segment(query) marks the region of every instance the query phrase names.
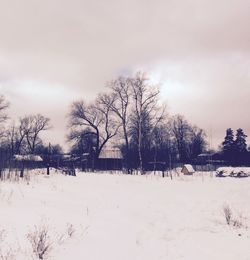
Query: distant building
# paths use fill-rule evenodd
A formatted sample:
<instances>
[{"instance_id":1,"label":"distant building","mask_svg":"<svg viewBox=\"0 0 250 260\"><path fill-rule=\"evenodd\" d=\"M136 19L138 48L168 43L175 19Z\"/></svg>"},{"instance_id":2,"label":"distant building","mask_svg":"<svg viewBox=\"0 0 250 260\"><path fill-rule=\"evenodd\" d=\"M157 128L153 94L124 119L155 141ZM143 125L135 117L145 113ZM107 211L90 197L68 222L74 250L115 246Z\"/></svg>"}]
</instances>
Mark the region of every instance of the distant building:
<instances>
[{"instance_id":1,"label":"distant building","mask_svg":"<svg viewBox=\"0 0 250 260\"><path fill-rule=\"evenodd\" d=\"M33 162L41 162L44 160L41 157L41 156L29 154L30 155L14 155L14 160L17 161Z\"/></svg>"},{"instance_id":2,"label":"distant building","mask_svg":"<svg viewBox=\"0 0 250 260\"><path fill-rule=\"evenodd\" d=\"M222 153L218 153L220 152L216 153L203 153L198 155L196 160L195 161L196 164L223 164L224 162Z\"/></svg>"},{"instance_id":3,"label":"distant building","mask_svg":"<svg viewBox=\"0 0 250 260\"><path fill-rule=\"evenodd\" d=\"M24 169L25 168L40 168L44 166L44 162L41 156L30 154L26 155L14 155L13 162L14 162L14 166L18 168ZM23 172L22 175L21 177L23 177Z\"/></svg>"},{"instance_id":4,"label":"distant building","mask_svg":"<svg viewBox=\"0 0 250 260\"><path fill-rule=\"evenodd\" d=\"M98 164L97 168L101 169L102 170L120 170L122 169L122 165L123 157L120 149L116 148L111 148L113 149L102 149L98 159Z\"/></svg>"}]
</instances>

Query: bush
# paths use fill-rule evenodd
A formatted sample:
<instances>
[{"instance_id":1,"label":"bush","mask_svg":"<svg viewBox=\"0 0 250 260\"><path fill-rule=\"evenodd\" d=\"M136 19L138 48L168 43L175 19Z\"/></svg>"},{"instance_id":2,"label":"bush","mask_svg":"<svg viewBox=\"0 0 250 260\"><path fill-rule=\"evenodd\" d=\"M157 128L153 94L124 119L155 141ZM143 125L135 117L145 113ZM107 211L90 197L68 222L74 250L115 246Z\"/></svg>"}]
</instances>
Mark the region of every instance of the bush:
<instances>
[{"instance_id":1,"label":"bush","mask_svg":"<svg viewBox=\"0 0 250 260\"><path fill-rule=\"evenodd\" d=\"M67 233L68 237L72 238L75 232L75 229L73 225L71 224L67 224Z\"/></svg>"},{"instance_id":2,"label":"bush","mask_svg":"<svg viewBox=\"0 0 250 260\"><path fill-rule=\"evenodd\" d=\"M233 212L229 205L226 205L223 207L223 211L224 215L227 225L232 226L236 228L242 228L244 226L241 220L242 217L240 216L236 218L237 217L233 216Z\"/></svg>"},{"instance_id":3,"label":"bush","mask_svg":"<svg viewBox=\"0 0 250 260\"><path fill-rule=\"evenodd\" d=\"M32 231L27 234L27 237L31 244L33 251L34 254L40 259L45 259L45 257L47 257L52 248L52 243L49 234L49 230L47 225L42 225L39 227L35 226L35 230Z\"/></svg>"},{"instance_id":4,"label":"bush","mask_svg":"<svg viewBox=\"0 0 250 260\"><path fill-rule=\"evenodd\" d=\"M223 207L223 211L226 221L227 224L230 225L232 220L232 211L230 207L228 206L230 205L226 205Z\"/></svg>"}]
</instances>

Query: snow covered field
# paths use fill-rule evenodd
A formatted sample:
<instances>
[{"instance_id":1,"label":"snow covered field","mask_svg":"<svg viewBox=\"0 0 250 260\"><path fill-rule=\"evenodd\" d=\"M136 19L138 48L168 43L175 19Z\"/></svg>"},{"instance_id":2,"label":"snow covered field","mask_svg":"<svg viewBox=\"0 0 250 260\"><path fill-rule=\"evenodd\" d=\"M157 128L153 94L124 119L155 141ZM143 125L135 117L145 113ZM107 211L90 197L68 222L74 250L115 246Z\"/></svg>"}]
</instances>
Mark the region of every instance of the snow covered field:
<instances>
[{"instance_id":1,"label":"snow covered field","mask_svg":"<svg viewBox=\"0 0 250 260\"><path fill-rule=\"evenodd\" d=\"M42 174L32 173L30 181L23 180L18 183L0 182L0 259L16 259L24 260L35 259L30 241L42 230L48 230L48 236L45 240L50 246L46 259L65 260L155 260L178 259L192 260L196 259L243 260L250 260L250 178L212 178L210 173L206 174L199 173L194 176L175 176L173 180L152 175L148 176L132 176L117 174L78 173L76 177L66 176L54 173L48 177ZM227 224L224 212L225 208L230 209L232 214L230 225Z\"/></svg>"}]
</instances>

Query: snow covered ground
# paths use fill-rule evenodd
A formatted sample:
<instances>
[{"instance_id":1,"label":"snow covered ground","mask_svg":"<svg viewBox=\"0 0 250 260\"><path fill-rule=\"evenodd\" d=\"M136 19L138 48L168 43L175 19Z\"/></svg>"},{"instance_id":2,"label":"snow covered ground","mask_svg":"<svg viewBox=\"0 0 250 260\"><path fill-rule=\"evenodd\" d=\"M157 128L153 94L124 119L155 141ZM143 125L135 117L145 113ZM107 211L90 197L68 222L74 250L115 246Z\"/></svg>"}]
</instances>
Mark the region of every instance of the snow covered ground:
<instances>
[{"instance_id":1,"label":"snow covered ground","mask_svg":"<svg viewBox=\"0 0 250 260\"><path fill-rule=\"evenodd\" d=\"M29 239L39 233L39 229L48 230L48 236L45 242L49 242L50 250L44 259L67 260L71 259L78 260L158 260L162 259L180 260L209 259L250 260L250 178L217 178L211 173L197 173L193 176L174 175L173 179L152 175L145 176L99 173L78 173L76 177L62 175L54 173L49 176L32 172L29 181L23 180L18 182L0 182L0 258L8 260L13 259L24 260L35 259ZM227 224L223 209L229 208L232 214L230 225Z\"/></svg>"}]
</instances>

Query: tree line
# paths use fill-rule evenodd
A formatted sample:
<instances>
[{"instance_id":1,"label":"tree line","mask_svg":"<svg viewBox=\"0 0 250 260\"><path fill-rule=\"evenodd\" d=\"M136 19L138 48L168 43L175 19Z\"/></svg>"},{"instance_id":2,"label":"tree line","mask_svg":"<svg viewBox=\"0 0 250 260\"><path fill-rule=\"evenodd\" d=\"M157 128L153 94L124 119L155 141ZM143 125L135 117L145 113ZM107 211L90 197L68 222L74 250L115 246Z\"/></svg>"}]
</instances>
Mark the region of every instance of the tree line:
<instances>
[{"instance_id":1,"label":"tree line","mask_svg":"<svg viewBox=\"0 0 250 260\"><path fill-rule=\"evenodd\" d=\"M79 100L71 104L68 115L68 131L67 140L70 145L70 153L76 155L89 154L89 159L97 163L100 153L108 147L121 149L123 157L124 167L129 173L133 168L143 171L160 163L170 166L177 163L193 163L198 155L207 151L206 135L204 130L192 124L183 115L169 115L166 104L160 100L160 86L152 84L146 74L139 72L132 76L121 76L107 83L105 92L100 93L90 102L84 99ZM10 120L7 113L9 105L4 96L0 96L0 153L8 153L10 157L16 154L38 154L42 155L55 154L59 155L63 153L62 147L58 144L48 145L41 139L41 133L52 128L49 118L39 114L24 115L15 122L8 124ZM225 138L220 150L224 161L233 165L247 164L250 153L247 151L246 136L243 130L239 128L235 135L230 127L226 132Z\"/></svg>"},{"instance_id":2,"label":"tree line","mask_svg":"<svg viewBox=\"0 0 250 260\"><path fill-rule=\"evenodd\" d=\"M246 140L247 135L244 133L243 129L240 128L236 130L236 135L234 135L233 129L229 128L226 131L226 135L224 140L222 144L222 149L223 159L228 163L232 165L244 165L249 164L249 160L250 158L249 153L247 149L247 145Z\"/></svg>"},{"instance_id":3,"label":"tree line","mask_svg":"<svg viewBox=\"0 0 250 260\"><path fill-rule=\"evenodd\" d=\"M183 116L179 115L170 116L167 112L166 105L160 101L160 90L159 86L152 84L149 78L143 73L139 72L131 77L120 77L107 83L106 90L104 93L99 93L94 101L88 102L83 99L73 103L71 106L69 116L69 125L70 131L68 135L68 139L72 145L71 152L80 154L85 153L89 153L96 162L102 150L108 145L120 148L122 152L124 160L124 165L128 172L132 169L136 168L142 171L147 168L150 163L162 162L169 165L175 162L190 162L206 149L205 133L202 129L189 123Z\"/></svg>"},{"instance_id":4,"label":"tree line","mask_svg":"<svg viewBox=\"0 0 250 260\"><path fill-rule=\"evenodd\" d=\"M41 137L41 133L47 130L51 129L50 119L40 114L35 114L25 115L19 118L16 122L8 123L10 120L7 113L10 104L9 103L4 96L0 96L0 143L1 163L3 163L2 161L12 158L16 154L48 154L48 145L45 144ZM50 152L58 154L63 152L60 144L50 145Z\"/></svg>"}]
</instances>

